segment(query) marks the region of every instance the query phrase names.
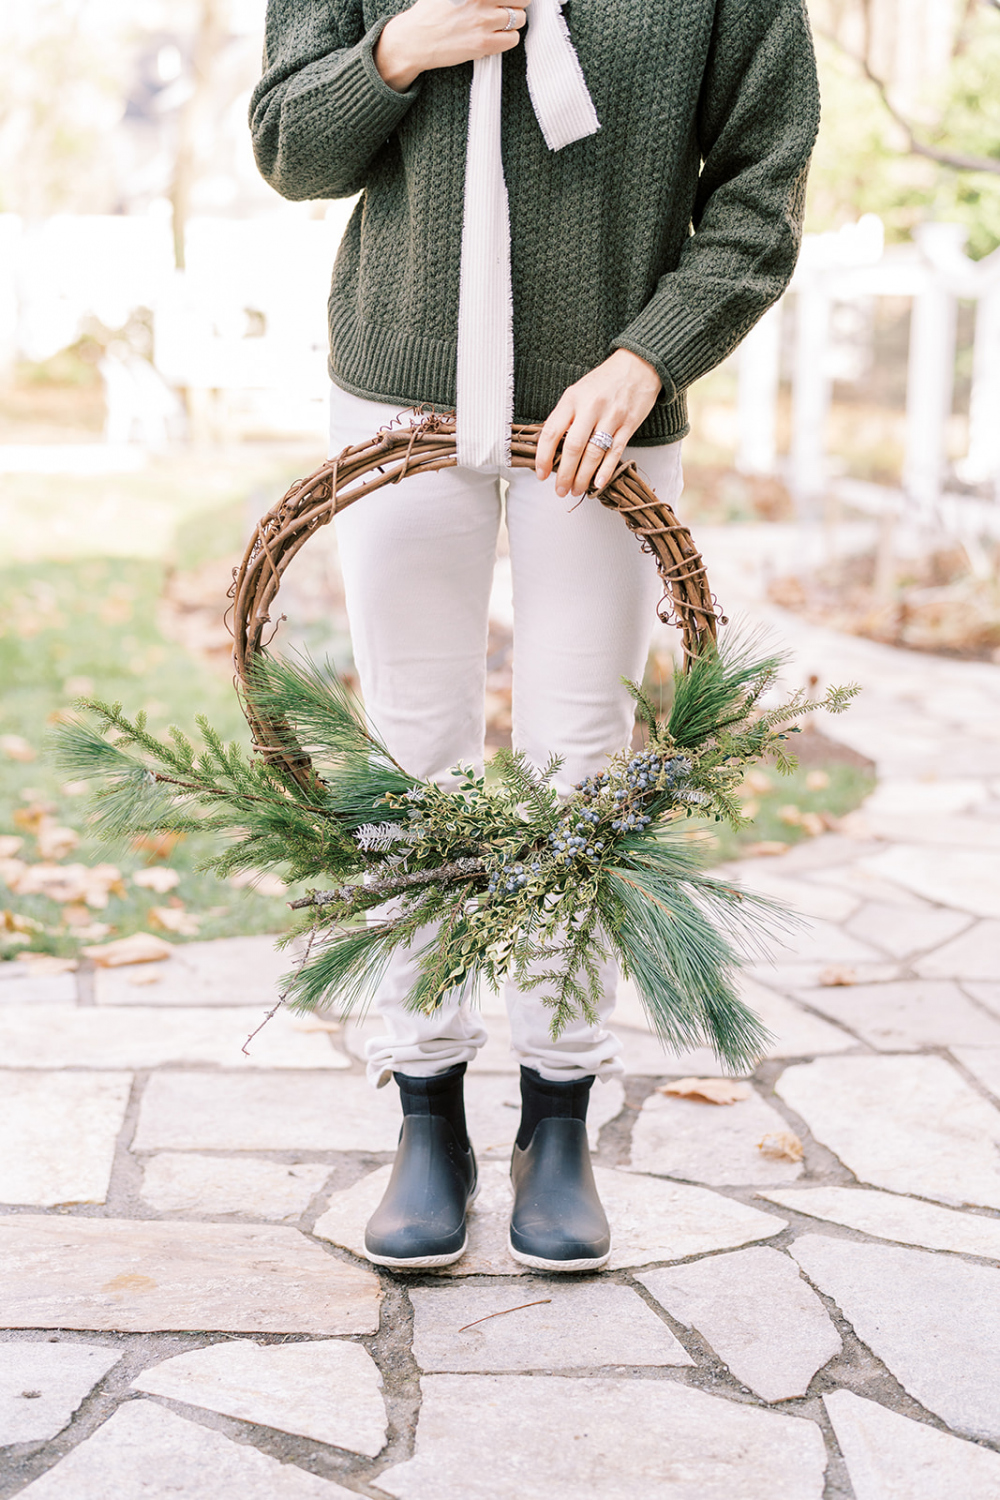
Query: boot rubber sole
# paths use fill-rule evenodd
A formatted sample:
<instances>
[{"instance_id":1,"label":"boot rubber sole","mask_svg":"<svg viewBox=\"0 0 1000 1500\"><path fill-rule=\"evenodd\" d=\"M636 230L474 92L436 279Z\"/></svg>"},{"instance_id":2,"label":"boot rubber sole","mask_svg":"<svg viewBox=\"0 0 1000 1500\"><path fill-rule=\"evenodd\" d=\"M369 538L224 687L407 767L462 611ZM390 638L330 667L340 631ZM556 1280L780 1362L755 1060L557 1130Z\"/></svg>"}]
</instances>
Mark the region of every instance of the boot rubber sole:
<instances>
[{"instance_id":1,"label":"boot rubber sole","mask_svg":"<svg viewBox=\"0 0 1000 1500\"><path fill-rule=\"evenodd\" d=\"M409 1258L400 1258L378 1255L365 1249L365 1257L373 1264L387 1268L402 1271L427 1269L445 1266L455 1263L466 1251L468 1244L468 1237L458 1251L435 1255Z\"/></svg>"},{"instance_id":2,"label":"boot rubber sole","mask_svg":"<svg viewBox=\"0 0 1000 1500\"><path fill-rule=\"evenodd\" d=\"M508 1240L508 1250L513 1259L519 1263L534 1269L556 1272L574 1272L598 1269L606 1264L610 1257L610 1248L603 1256L568 1260L556 1260L530 1255L515 1248L511 1240Z\"/></svg>"}]
</instances>

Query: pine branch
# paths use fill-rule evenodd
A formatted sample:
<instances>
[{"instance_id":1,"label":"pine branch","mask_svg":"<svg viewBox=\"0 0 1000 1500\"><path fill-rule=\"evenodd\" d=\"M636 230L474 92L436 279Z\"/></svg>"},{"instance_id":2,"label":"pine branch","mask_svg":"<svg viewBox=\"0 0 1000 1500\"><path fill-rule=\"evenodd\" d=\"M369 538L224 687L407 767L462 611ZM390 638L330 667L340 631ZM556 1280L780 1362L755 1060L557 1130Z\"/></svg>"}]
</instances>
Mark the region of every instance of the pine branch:
<instances>
[{"instance_id":1,"label":"pine branch","mask_svg":"<svg viewBox=\"0 0 1000 1500\"><path fill-rule=\"evenodd\" d=\"M361 897L388 897L406 889L437 883L444 883L472 878L484 871L482 860L465 857L427 871L393 874L361 884L348 884L331 891L311 893L286 904L293 910L334 905L349 906Z\"/></svg>"}]
</instances>

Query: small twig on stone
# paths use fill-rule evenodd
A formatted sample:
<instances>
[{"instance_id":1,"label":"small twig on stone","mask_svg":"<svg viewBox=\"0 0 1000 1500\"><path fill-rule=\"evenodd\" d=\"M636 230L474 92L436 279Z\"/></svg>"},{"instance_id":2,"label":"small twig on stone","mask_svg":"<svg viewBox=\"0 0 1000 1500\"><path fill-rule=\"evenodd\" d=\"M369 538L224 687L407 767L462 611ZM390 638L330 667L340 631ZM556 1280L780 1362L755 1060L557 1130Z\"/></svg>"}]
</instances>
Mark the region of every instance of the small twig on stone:
<instances>
[{"instance_id":1,"label":"small twig on stone","mask_svg":"<svg viewBox=\"0 0 1000 1500\"><path fill-rule=\"evenodd\" d=\"M241 1049L243 1055L249 1055L247 1050L250 1043L268 1023L286 1001L288 991L287 989L280 994L276 1003L266 1015L258 1027L248 1035ZM314 928L309 935L304 953L297 966L297 970L301 970L308 961L313 943L317 934Z\"/></svg>"},{"instance_id":2,"label":"small twig on stone","mask_svg":"<svg viewBox=\"0 0 1000 1500\"><path fill-rule=\"evenodd\" d=\"M519 1305L513 1308L498 1311L487 1315L459 1328L458 1332L465 1331L481 1322L526 1308L551 1303L552 1298L546 1298Z\"/></svg>"},{"instance_id":3,"label":"small twig on stone","mask_svg":"<svg viewBox=\"0 0 1000 1500\"><path fill-rule=\"evenodd\" d=\"M390 895L404 889L442 881L470 878L483 872L483 862L475 857L461 858L433 869L407 874L390 875L364 884L348 884L327 892L314 892L286 904L292 909L332 905L349 904L359 897Z\"/></svg>"}]
</instances>

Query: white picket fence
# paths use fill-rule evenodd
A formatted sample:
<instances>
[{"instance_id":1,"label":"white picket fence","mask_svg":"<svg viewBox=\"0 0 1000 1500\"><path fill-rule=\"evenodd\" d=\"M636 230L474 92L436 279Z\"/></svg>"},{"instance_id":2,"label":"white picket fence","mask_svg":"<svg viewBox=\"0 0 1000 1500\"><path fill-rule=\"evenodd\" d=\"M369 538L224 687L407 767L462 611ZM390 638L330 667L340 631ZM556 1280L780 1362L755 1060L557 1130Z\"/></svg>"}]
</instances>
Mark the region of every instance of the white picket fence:
<instances>
[{"instance_id":1,"label":"white picket fence","mask_svg":"<svg viewBox=\"0 0 1000 1500\"><path fill-rule=\"evenodd\" d=\"M975 264L964 254L964 230L949 224L924 225L909 246L885 248L881 222L870 214L837 234L808 236L789 294L765 316L738 351L737 468L749 474L782 474L807 519L832 489L863 509L902 509L949 530L1000 535L1000 251ZM186 420L188 438L223 439L265 432L321 434L325 429L326 300L332 263L352 202L331 205L324 219L311 218L306 205L287 206L270 217L251 220L197 218L188 229L188 271L173 270L169 223L158 217L59 217L28 227L11 215L0 215L0 369L17 357L42 360L76 340L89 315L111 330L123 326L135 308L148 308L154 317L153 365L113 344L103 365L108 407L106 440L120 456L131 445L154 451L177 439ZM828 418L839 353L835 327L837 307L880 297L913 299L907 383L905 463L898 490L838 479L828 451ZM947 436L953 403L957 300L974 298L977 308L968 451L955 470L962 485L979 487L979 499L948 492ZM782 347L788 318L792 319L792 448L781 456L777 441Z\"/></svg>"}]
</instances>

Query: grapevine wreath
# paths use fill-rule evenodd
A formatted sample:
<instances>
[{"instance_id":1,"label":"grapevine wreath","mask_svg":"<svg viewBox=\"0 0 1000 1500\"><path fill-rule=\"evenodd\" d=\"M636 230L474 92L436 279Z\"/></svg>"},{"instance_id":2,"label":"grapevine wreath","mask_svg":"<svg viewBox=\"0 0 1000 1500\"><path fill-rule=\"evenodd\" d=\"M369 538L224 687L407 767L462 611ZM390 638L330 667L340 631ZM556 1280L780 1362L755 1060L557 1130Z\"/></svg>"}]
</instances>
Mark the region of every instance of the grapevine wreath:
<instances>
[{"instance_id":1,"label":"grapevine wreath","mask_svg":"<svg viewBox=\"0 0 1000 1500\"><path fill-rule=\"evenodd\" d=\"M257 527L231 587L236 683L254 740L250 757L199 718L200 748L175 727L164 742L149 734L144 713L129 720L119 704L82 702L97 718L60 726L60 763L74 775L104 778L93 802L98 829L110 838L169 832L216 832L228 838L207 866L218 874L276 869L288 880L324 884L290 903L297 917L284 942L303 936L302 955L281 997L299 1010L334 1006L342 1015L370 1000L393 950L419 941L420 966L408 1003L429 1012L452 990L471 994L479 981L545 987L555 1036L576 1013L596 1019L600 959L611 952L634 982L658 1035L673 1050L708 1043L733 1070L753 1066L769 1041L766 1029L733 988L738 962L782 909L703 870L699 849L682 824L695 813L743 826L737 791L748 765L770 755L781 770L792 768L784 743L797 717L821 707L839 713L857 689L833 688L819 704L797 693L778 707L761 707L782 662L736 640L717 641L720 618L692 536L628 463L599 495L655 557L666 590L659 614L683 633L683 667L675 673L670 713L660 717L637 685L629 684L643 729L643 747L623 750L562 800L551 785L558 761L537 769L518 751L498 750L483 776L456 766L451 788L415 778L395 761L331 666L269 654L274 605L285 569L314 532L347 506L384 486L456 464L455 418L429 413L347 449L292 487ZM533 467L539 426L514 426L512 465Z\"/></svg>"}]
</instances>

